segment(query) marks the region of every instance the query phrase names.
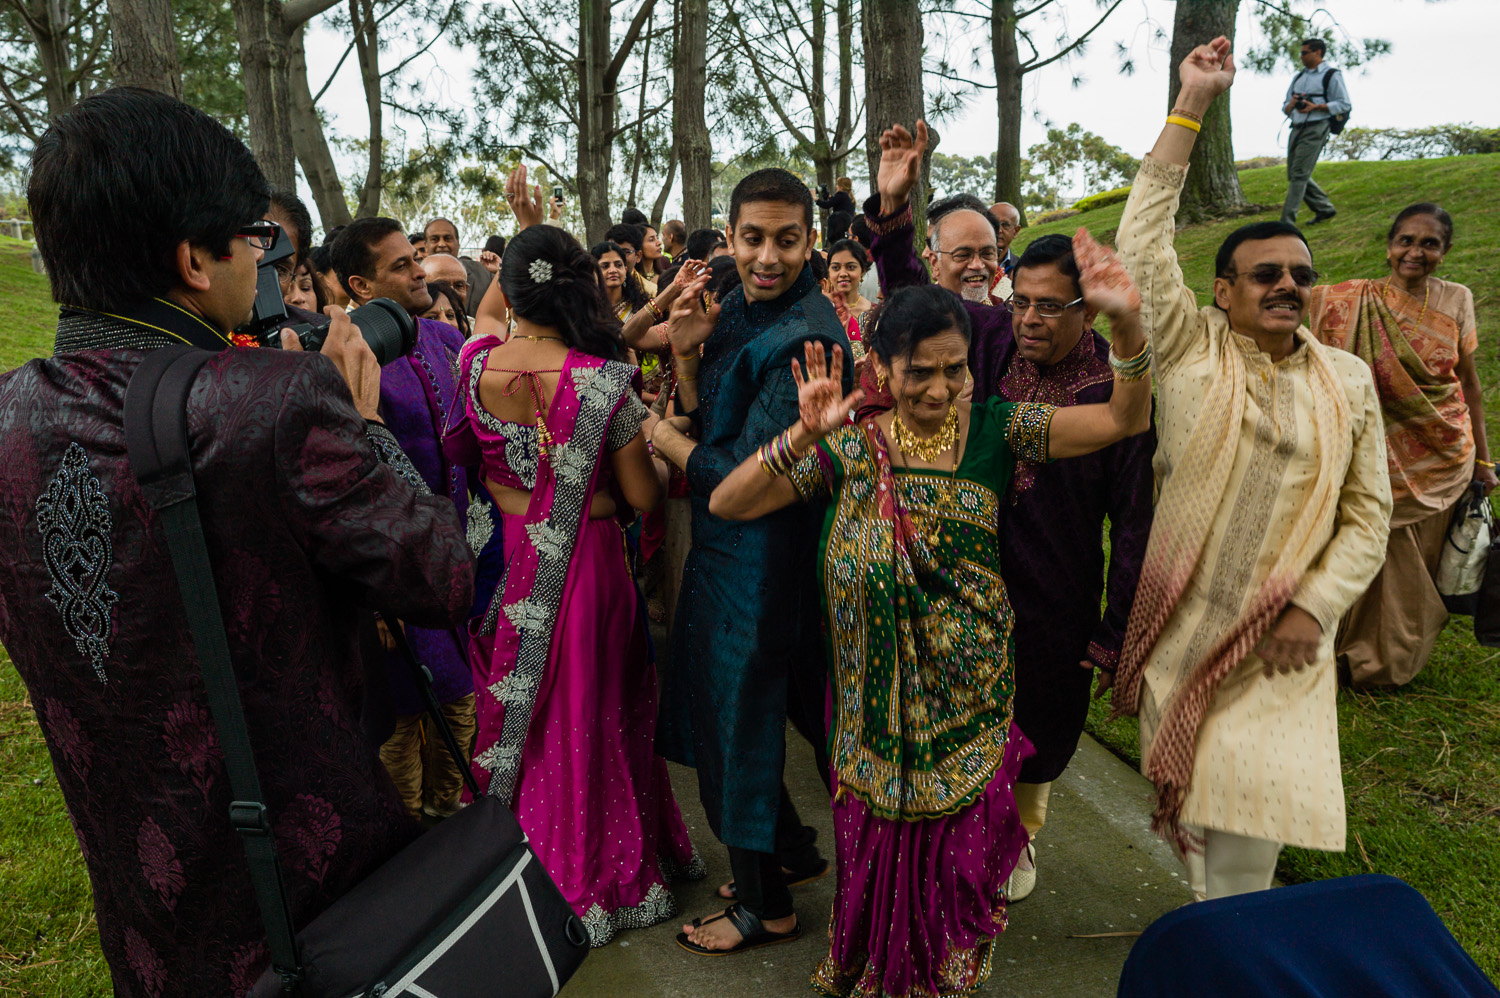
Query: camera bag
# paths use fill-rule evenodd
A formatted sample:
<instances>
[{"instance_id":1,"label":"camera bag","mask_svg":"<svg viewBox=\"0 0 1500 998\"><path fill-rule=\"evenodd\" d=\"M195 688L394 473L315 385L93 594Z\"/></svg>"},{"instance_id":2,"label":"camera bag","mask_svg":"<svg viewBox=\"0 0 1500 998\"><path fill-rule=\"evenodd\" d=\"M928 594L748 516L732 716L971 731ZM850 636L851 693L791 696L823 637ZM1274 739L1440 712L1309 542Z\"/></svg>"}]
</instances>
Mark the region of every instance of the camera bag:
<instances>
[{"instance_id":1,"label":"camera bag","mask_svg":"<svg viewBox=\"0 0 1500 998\"><path fill-rule=\"evenodd\" d=\"M161 516L234 797L229 817L245 848L254 892L267 933L272 964L250 993L261 998L287 994L307 998L463 998L500 995L523 997L555 995L589 952L587 931L538 860L505 801L477 794L473 778L431 690L431 675L416 659L398 626L389 629L416 676L431 715L475 798L472 804L416 839L297 933L287 901L272 830L275 824L261 792L199 513L187 439L186 404L194 378L213 353L179 345L148 352L126 388L125 439L131 467L149 505Z\"/></svg>"}]
</instances>

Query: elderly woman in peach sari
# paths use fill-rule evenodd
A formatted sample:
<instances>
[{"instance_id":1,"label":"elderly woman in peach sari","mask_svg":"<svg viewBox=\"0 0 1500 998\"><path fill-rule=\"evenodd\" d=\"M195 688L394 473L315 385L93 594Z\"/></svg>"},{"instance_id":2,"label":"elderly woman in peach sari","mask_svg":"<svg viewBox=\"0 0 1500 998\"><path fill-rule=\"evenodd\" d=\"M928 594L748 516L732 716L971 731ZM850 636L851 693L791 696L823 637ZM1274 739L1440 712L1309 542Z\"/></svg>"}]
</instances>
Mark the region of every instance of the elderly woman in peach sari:
<instances>
[{"instance_id":1,"label":"elderly woman in peach sari","mask_svg":"<svg viewBox=\"0 0 1500 998\"><path fill-rule=\"evenodd\" d=\"M1384 415L1393 509L1385 567L1342 622L1337 645L1338 660L1356 687L1405 685L1424 667L1448 615L1433 580L1454 508L1473 486L1485 494L1498 483L1486 439L1481 388L1474 359L1478 343L1473 295L1467 287L1432 276L1453 244L1452 217L1435 203L1409 205L1397 215L1387 235L1388 276L1313 288L1309 326L1324 343L1356 353L1371 365Z\"/></svg>"}]
</instances>

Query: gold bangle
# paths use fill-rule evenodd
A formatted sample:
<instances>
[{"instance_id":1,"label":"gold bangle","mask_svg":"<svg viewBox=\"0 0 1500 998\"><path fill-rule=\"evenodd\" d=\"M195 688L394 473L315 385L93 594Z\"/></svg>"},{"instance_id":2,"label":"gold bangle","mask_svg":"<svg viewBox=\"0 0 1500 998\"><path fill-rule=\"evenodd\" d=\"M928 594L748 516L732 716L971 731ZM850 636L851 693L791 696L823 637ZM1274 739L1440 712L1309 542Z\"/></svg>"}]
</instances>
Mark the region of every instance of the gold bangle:
<instances>
[{"instance_id":1,"label":"gold bangle","mask_svg":"<svg viewBox=\"0 0 1500 998\"><path fill-rule=\"evenodd\" d=\"M1180 108L1173 108L1168 115L1185 117L1202 124L1203 118L1194 112Z\"/></svg>"},{"instance_id":2,"label":"gold bangle","mask_svg":"<svg viewBox=\"0 0 1500 998\"><path fill-rule=\"evenodd\" d=\"M692 382L696 382L698 379L697 375L688 376L679 371L675 372L676 378L679 383Z\"/></svg>"},{"instance_id":3,"label":"gold bangle","mask_svg":"<svg viewBox=\"0 0 1500 998\"><path fill-rule=\"evenodd\" d=\"M1497 466L1494 462L1481 459L1475 457L1475 464L1486 468L1493 469Z\"/></svg>"},{"instance_id":4,"label":"gold bangle","mask_svg":"<svg viewBox=\"0 0 1500 998\"><path fill-rule=\"evenodd\" d=\"M1173 114L1168 116L1166 120L1167 124L1174 124L1191 130L1196 133L1201 132L1201 124L1185 117Z\"/></svg>"}]
</instances>

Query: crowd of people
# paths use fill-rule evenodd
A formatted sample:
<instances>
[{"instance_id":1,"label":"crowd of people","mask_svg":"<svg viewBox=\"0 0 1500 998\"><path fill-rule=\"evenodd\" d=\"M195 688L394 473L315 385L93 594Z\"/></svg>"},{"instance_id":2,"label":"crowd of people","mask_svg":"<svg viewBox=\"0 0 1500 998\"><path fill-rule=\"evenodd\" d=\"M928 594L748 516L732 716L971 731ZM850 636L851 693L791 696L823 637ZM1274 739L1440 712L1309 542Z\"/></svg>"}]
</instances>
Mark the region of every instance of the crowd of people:
<instances>
[{"instance_id":1,"label":"crowd of people","mask_svg":"<svg viewBox=\"0 0 1500 998\"><path fill-rule=\"evenodd\" d=\"M223 756L210 722L158 522L141 504L120 433L124 388L143 351L178 341L218 351L192 394L188 421L201 507L294 916L310 919L420 831L464 807L463 768L509 806L596 945L677 915L672 884L708 872L681 816L665 762L693 766L709 829L729 855L721 906L682 923L677 942L692 955L724 955L799 938L794 887L833 872L837 883L827 956L810 973L817 992L837 996L961 994L983 984L1010 905L1033 891L1051 786L1074 755L1092 695L1140 719L1143 770L1157 788L1154 828L1177 846L1198 899L1268 889L1283 845L1341 851L1346 838L1335 704L1337 684L1401 685L1420 671L1447 616L1433 576L1455 504L1496 484L1483 423L1472 293L1433 275L1454 242L1453 219L1429 201L1401 210L1386 235L1388 273L1322 285L1306 238L1286 219L1238 227L1217 251L1209 306L1185 283L1174 244L1176 205L1204 113L1235 75L1222 37L1185 59L1177 103L1134 183L1111 249L1088 235L1038 237L1013 254L1020 213L961 193L932 202L919 235L910 203L928 137L922 121L885 130L873 193L858 205L847 177L820 197L785 169L757 169L734 187L723 231L628 214L587 247L560 225L562 206L515 169L504 187L519 230L469 258L454 222L360 218L312 246L312 218L293 192L270 189L245 147L209 118L165 96L121 88L81 101L37 142L29 197L60 317L55 355L0 377L1 492L15 528L1 534L0 637L28 686L92 878L102 946L120 994L244 994L268 960L247 871L228 822ZM321 364L286 350L238 349L260 254L283 236L295 250L275 265L289 317L329 327ZM788 723L809 742L833 812L834 842L820 845L783 783ZM346 313L386 298L416 320L411 351L380 368ZM398 651L397 628L419 656L464 758L450 756ZM103 143L120 154L108 172L89 153Z\"/></svg>"}]
</instances>

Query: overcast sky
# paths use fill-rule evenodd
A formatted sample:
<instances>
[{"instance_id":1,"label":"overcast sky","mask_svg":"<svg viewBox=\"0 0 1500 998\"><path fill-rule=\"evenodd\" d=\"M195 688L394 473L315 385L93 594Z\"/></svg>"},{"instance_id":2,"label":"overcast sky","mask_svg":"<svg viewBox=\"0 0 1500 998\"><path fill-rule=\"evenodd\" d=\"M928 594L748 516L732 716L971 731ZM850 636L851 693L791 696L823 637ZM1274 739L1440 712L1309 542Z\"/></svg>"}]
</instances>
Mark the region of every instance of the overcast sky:
<instances>
[{"instance_id":1,"label":"overcast sky","mask_svg":"<svg viewBox=\"0 0 1500 998\"><path fill-rule=\"evenodd\" d=\"M1354 38L1379 37L1393 42L1391 54L1346 75L1353 103L1353 124L1370 127L1409 127L1461 121L1500 126L1495 100L1500 92L1500 63L1492 44L1500 34L1500 0L1321 0L1314 24L1329 35L1341 31ZM1026 77L1023 149L1045 139L1045 124L1033 115L1062 126L1073 121L1137 156L1151 146L1165 115L1169 41L1174 7L1172 0L1127 0L1096 37L1086 56L1060 61ZM1237 158L1284 154L1286 131L1279 108L1292 72L1264 76L1242 69L1232 92L1235 149ZM998 134L993 92L985 90L958 117L942 126L942 152L969 156L993 152ZM439 48L415 66L425 83L456 104L468 105L473 61L460 48L444 52ZM362 91L354 58L348 59L322 102L336 133L358 136L366 126ZM315 26L307 47L310 73L315 89L334 66L346 43L333 33ZM1093 0L1061 0L1060 5L1074 30L1086 29L1097 9ZM1242 0L1238 36L1242 48L1254 37L1252 12L1258 0ZM1120 75L1115 41L1130 43L1136 67L1133 76ZM987 48L987 29L978 21L974 42ZM402 51L400 40L382 60L391 65ZM1160 26L1169 39L1153 40L1151 25ZM993 72L982 68L975 78L992 83Z\"/></svg>"}]
</instances>

